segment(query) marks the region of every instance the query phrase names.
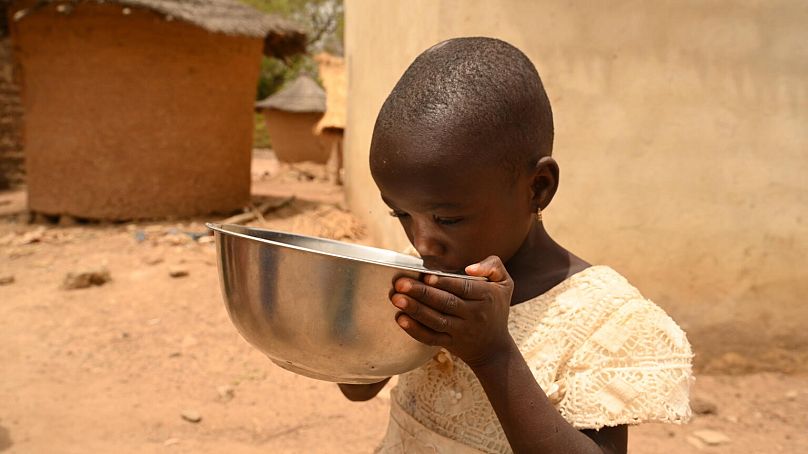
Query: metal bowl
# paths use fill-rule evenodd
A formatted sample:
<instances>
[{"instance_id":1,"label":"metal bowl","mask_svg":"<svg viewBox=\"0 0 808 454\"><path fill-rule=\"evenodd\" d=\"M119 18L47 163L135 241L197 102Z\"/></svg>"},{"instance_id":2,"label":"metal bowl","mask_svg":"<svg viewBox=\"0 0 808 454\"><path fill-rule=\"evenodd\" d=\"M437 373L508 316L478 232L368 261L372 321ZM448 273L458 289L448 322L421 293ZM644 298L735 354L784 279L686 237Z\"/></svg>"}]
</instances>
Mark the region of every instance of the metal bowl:
<instances>
[{"instance_id":1,"label":"metal bowl","mask_svg":"<svg viewBox=\"0 0 808 454\"><path fill-rule=\"evenodd\" d=\"M394 280L401 276L417 278L423 273L478 279L426 269L418 258L386 250L336 241L237 225L206 224L215 235L221 285L225 303L232 322L247 341L284 369L312 378L341 383L372 383L419 367L433 356L437 349L420 343L408 336L395 322L396 309L388 302Z\"/></svg>"}]
</instances>

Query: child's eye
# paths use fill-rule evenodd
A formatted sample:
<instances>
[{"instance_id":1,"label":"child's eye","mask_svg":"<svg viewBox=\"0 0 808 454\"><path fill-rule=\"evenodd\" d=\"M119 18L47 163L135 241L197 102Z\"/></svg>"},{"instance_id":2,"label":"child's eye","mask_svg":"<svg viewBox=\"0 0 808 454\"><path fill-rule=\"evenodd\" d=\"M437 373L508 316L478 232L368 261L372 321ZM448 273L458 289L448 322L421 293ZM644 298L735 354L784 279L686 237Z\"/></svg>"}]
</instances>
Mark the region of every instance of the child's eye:
<instances>
[{"instance_id":1,"label":"child's eye","mask_svg":"<svg viewBox=\"0 0 808 454\"><path fill-rule=\"evenodd\" d=\"M462 221L463 221L463 218L459 217L455 218L443 218L435 216L434 217L434 221L439 224L442 225L452 225L457 224Z\"/></svg>"},{"instance_id":2,"label":"child's eye","mask_svg":"<svg viewBox=\"0 0 808 454\"><path fill-rule=\"evenodd\" d=\"M404 212L394 210L390 210L389 213L390 216L397 218L402 218L408 216L408 214Z\"/></svg>"}]
</instances>

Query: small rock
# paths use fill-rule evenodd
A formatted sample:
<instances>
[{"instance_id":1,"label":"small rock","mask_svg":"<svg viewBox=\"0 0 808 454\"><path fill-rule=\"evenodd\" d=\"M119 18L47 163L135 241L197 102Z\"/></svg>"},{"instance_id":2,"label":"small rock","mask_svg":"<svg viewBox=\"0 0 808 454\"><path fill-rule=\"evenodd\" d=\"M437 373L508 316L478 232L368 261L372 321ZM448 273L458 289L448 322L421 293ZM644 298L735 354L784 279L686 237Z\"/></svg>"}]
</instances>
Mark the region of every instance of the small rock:
<instances>
[{"instance_id":1,"label":"small rock","mask_svg":"<svg viewBox=\"0 0 808 454\"><path fill-rule=\"evenodd\" d=\"M202 236L196 241L201 244L208 244L213 243L215 242L215 238L212 236Z\"/></svg>"},{"instance_id":2,"label":"small rock","mask_svg":"<svg viewBox=\"0 0 808 454\"><path fill-rule=\"evenodd\" d=\"M39 242L43 239L45 232L45 227L40 227L35 230L25 233L16 239L15 244L18 245L25 245Z\"/></svg>"},{"instance_id":3,"label":"small rock","mask_svg":"<svg viewBox=\"0 0 808 454\"><path fill-rule=\"evenodd\" d=\"M147 238L146 232L141 230L136 230L133 234L134 238L137 243L141 243L145 241Z\"/></svg>"},{"instance_id":4,"label":"small rock","mask_svg":"<svg viewBox=\"0 0 808 454\"><path fill-rule=\"evenodd\" d=\"M146 321L147 325L152 326L154 326L160 323L162 319L158 318L153 318Z\"/></svg>"},{"instance_id":5,"label":"small rock","mask_svg":"<svg viewBox=\"0 0 808 454\"><path fill-rule=\"evenodd\" d=\"M233 387L229 385L222 385L217 387L217 392L221 400L228 401L234 398L235 392Z\"/></svg>"},{"instance_id":6,"label":"small rock","mask_svg":"<svg viewBox=\"0 0 808 454\"><path fill-rule=\"evenodd\" d=\"M691 433L692 437L709 446L715 446L725 444L731 442L731 440L728 436L721 432L707 429L697 430Z\"/></svg>"},{"instance_id":7,"label":"small rock","mask_svg":"<svg viewBox=\"0 0 808 454\"><path fill-rule=\"evenodd\" d=\"M714 415L718 413L717 405L713 402L709 400L702 398L698 397L694 397L691 401L691 408L694 414L701 415Z\"/></svg>"},{"instance_id":8,"label":"small rock","mask_svg":"<svg viewBox=\"0 0 808 454\"><path fill-rule=\"evenodd\" d=\"M110 272L105 268L101 268L96 270L90 270L79 272L71 272L66 275L63 284L63 288L69 290L87 288L93 286L99 286L103 285L111 280Z\"/></svg>"},{"instance_id":9,"label":"small rock","mask_svg":"<svg viewBox=\"0 0 808 454\"><path fill-rule=\"evenodd\" d=\"M192 423L198 423L202 420L202 416L196 411L192 410L183 410L181 413L181 417L185 420Z\"/></svg>"},{"instance_id":10,"label":"small rock","mask_svg":"<svg viewBox=\"0 0 808 454\"><path fill-rule=\"evenodd\" d=\"M144 263L148 265L155 265L163 262L164 260L162 256L158 255L151 255L153 256L149 256L144 259Z\"/></svg>"},{"instance_id":11,"label":"small rock","mask_svg":"<svg viewBox=\"0 0 808 454\"><path fill-rule=\"evenodd\" d=\"M792 401L796 400L799 394L800 393L796 390L791 390L785 393L785 395L786 399ZM0 278L0 284L2 284L2 278ZM13 278L12 276L12 280L13 282Z\"/></svg>"},{"instance_id":12,"label":"small rock","mask_svg":"<svg viewBox=\"0 0 808 454\"><path fill-rule=\"evenodd\" d=\"M180 441L179 439L175 438L170 438L164 441L164 446L170 446L178 444Z\"/></svg>"},{"instance_id":13,"label":"small rock","mask_svg":"<svg viewBox=\"0 0 808 454\"><path fill-rule=\"evenodd\" d=\"M189 272L187 268L175 266L169 268L169 274L172 278L176 278L185 277L189 275Z\"/></svg>"},{"instance_id":14,"label":"small rock","mask_svg":"<svg viewBox=\"0 0 808 454\"><path fill-rule=\"evenodd\" d=\"M0 275L0 286L9 285L15 282L15 278L14 275Z\"/></svg>"},{"instance_id":15,"label":"small rock","mask_svg":"<svg viewBox=\"0 0 808 454\"><path fill-rule=\"evenodd\" d=\"M736 424L739 422L739 418L737 416L733 415L726 415L724 419L729 422L735 424Z\"/></svg>"}]
</instances>

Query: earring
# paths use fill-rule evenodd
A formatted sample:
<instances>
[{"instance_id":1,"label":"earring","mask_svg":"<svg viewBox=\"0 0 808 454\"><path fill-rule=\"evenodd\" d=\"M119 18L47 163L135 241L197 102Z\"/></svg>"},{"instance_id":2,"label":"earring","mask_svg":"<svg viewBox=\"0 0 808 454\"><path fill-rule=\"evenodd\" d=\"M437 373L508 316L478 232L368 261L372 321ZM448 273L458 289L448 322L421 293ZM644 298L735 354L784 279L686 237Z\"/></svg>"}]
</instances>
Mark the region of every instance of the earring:
<instances>
[{"instance_id":1,"label":"earring","mask_svg":"<svg viewBox=\"0 0 808 454\"><path fill-rule=\"evenodd\" d=\"M540 207L537 211L536 216L537 220L541 223L543 220L542 211Z\"/></svg>"}]
</instances>

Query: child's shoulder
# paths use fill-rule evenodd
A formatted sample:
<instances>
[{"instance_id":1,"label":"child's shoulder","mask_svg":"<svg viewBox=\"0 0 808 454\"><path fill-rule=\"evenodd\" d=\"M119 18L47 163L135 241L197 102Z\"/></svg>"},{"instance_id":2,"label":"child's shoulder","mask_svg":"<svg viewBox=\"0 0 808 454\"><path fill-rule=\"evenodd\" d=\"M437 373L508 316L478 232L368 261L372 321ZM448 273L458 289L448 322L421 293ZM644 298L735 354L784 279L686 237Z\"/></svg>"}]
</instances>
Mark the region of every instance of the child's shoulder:
<instances>
[{"instance_id":1,"label":"child's shoulder","mask_svg":"<svg viewBox=\"0 0 808 454\"><path fill-rule=\"evenodd\" d=\"M545 294L524 305L514 307L515 324L525 333L521 347L528 363L535 369L546 362L550 351L559 359L552 375L558 386L558 407L564 417L579 429L597 428L606 425L632 424L645 421L682 422L689 418L688 391L691 380L692 350L684 332L666 312L647 298L622 275L610 267L594 266L575 274Z\"/></svg>"},{"instance_id":2,"label":"child's shoulder","mask_svg":"<svg viewBox=\"0 0 808 454\"><path fill-rule=\"evenodd\" d=\"M527 340L540 331L545 337L550 334L562 344L568 358L584 363L597 358L598 363L611 361L615 364L627 363L639 358L657 358L661 360L674 357L689 360L692 355L690 345L683 330L664 310L647 298L621 274L607 266L592 266L573 275L546 293L512 308L512 332L518 337Z\"/></svg>"}]
</instances>

